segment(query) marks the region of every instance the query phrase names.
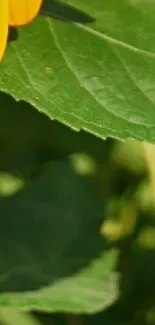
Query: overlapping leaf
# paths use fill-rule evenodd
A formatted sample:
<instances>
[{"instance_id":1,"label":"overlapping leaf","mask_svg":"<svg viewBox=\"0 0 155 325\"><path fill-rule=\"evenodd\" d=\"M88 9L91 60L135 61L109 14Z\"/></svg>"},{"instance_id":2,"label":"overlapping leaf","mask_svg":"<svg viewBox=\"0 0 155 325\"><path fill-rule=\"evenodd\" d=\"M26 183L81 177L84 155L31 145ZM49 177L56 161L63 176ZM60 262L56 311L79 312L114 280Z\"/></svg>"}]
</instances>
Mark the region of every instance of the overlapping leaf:
<instances>
[{"instance_id":1,"label":"overlapping leaf","mask_svg":"<svg viewBox=\"0 0 155 325\"><path fill-rule=\"evenodd\" d=\"M105 242L100 234L100 226L102 222L102 214L98 200L95 195L90 190L84 180L79 177L69 166L67 163L62 163L53 169L53 173L48 173L39 180L33 181L22 190L15 195L0 202L1 215L0 242L0 306L6 307L10 306L19 308L55 311L85 312L90 313L103 309L112 304L118 296L118 277L115 271L117 255L115 251L107 251Z\"/></svg>"}]
</instances>

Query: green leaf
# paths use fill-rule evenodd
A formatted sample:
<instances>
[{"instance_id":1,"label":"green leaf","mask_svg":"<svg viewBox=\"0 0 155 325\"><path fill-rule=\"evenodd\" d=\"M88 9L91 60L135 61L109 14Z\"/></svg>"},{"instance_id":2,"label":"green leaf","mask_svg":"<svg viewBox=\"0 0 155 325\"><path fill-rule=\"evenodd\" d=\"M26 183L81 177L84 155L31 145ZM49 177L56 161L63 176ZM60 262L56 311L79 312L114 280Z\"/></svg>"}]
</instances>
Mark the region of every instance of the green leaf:
<instances>
[{"instance_id":1,"label":"green leaf","mask_svg":"<svg viewBox=\"0 0 155 325\"><path fill-rule=\"evenodd\" d=\"M53 166L53 172L46 174L38 180L31 182L23 189L11 197L0 201L1 216L0 239L0 306L39 310L56 311L84 312L91 313L105 308L113 303L118 298L118 276L115 271L117 259L117 252L112 250L108 250L106 242L100 234L100 227L102 223L102 211L99 200L93 191L91 191L84 179L79 176L70 168L68 163L60 163Z\"/></svg>"},{"instance_id":2,"label":"green leaf","mask_svg":"<svg viewBox=\"0 0 155 325\"><path fill-rule=\"evenodd\" d=\"M50 117L68 125L77 130L83 129L103 138L112 137L124 139L128 138L155 141L155 98L154 94L155 74L155 44L154 40L155 30L154 18L155 14L155 2L151 0L103 0L76 0L71 0L59 2L45 0L41 15L33 22L27 26L18 29L18 39L9 44L3 61L0 67L0 89L10 94L18 100L24 99L34 105L37 109Z\"/></svg>"},{"instance_id":3,"label":"green leaf","mask_svg":"<svg viewBox=\"0 0 155 325\"><path fill-rule=\"evenodd\" d=\"M40 325L42 324L31 315L24 313L19 312L12 309L6 308L8 309L2 309L1 307L0 312L0 319L3 324L4 325L15 325L13 324L20 325Z\"/></svg>"}]
</instances>

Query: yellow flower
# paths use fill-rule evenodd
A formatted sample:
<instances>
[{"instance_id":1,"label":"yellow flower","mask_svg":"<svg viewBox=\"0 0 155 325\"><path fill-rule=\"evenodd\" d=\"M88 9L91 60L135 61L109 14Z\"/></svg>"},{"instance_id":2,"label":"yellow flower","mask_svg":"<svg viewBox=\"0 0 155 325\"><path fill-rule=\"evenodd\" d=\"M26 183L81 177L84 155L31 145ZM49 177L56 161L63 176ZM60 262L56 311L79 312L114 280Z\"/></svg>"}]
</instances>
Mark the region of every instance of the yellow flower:
<instances>
[{"instance_id":1,"label":"yellow flower","mask_svg":"<svg viewBox=\"0 0 155 325\"><path fill-rule=\"evenodd\" d=\"M42 2L42 0L0 0L0 60L2 59L6 46L7 42L8 32L9 26L21 26L26 24L33 20L37 14L41 6Z\"/></svg>"}]
</instances>

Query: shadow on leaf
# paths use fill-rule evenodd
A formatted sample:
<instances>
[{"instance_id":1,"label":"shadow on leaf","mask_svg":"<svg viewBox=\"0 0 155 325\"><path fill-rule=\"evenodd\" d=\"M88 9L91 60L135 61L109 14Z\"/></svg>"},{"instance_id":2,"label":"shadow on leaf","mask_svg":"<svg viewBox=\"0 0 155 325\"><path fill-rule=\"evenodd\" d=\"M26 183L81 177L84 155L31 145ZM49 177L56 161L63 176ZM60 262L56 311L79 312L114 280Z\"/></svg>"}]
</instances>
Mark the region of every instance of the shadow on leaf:
<instances>
[{"instance_id":1,"label":"shadow on leaf","mask_svg":"<svg viewBox=\"0 0 155 325\"><path fill-rule=\"evenodd\" d=\"M8 42L10 42L15 41L18 37L18 33L16 28L14 27L9 27Z\"/></svg>"},{"instance_id":2,"label":"shadow on leaf","mask_svg":"<svg viewBox=\"0 0 155 325\"><path fill-rule=\"evenodd\" d=\"M95 18L92 17L84 12L69 5L58 1L52 0L44 0L40 11L40 15L47 16L48 16L55 19L66 22L74 22L86 24L84 23L90 23L95 21ZM18 37L18 32L17 28L13 27L9 27L8 43L9 42L16 41Z\"/></svg>"},{"instance_id":3,"label":"shadow on leaf","mask_svg":"<svg viewBox=\"0 0 155 325\"><path fill-rule=\"evenodd\" d=\"M42 15L49 16L56 19L63 21L77 22L80 23L90 23L94 21L95 21L95 19L89 15L82 11L62 2L49 0L44 0L43 5L40 12Z\"/></svg>"}]
</instances>

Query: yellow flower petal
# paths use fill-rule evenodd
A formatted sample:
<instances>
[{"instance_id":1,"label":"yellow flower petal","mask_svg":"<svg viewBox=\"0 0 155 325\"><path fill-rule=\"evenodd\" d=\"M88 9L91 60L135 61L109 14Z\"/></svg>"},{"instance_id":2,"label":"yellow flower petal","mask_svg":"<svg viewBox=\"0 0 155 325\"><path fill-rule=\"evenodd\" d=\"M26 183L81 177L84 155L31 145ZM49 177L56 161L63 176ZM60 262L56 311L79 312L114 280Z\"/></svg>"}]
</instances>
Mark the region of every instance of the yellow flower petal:
<instances>
[{"instance_id":1,"label":"yellow flower petal","mask_svg":"<svg viewBox=\"0 0 155 325\"><path fill-rule=\"evenodd\" d=\"M9 0L9 25L12 26L19 26L24 25L28 23L35 18L35 17L38 13L42 3L42 0Z\"/></svg>"},{"instance_id":2,"label":"yellow flower petal","mask_svg":"<svg viewBox=\"0 0 155 325\"><path fill-rule=\"evenodd\" d=\"M8 33L8 27L9 11L8 7L9 5L9 0L0 0L0 62L2 58L4 53L7 41Z\"/></svg>"}]
</instances>

